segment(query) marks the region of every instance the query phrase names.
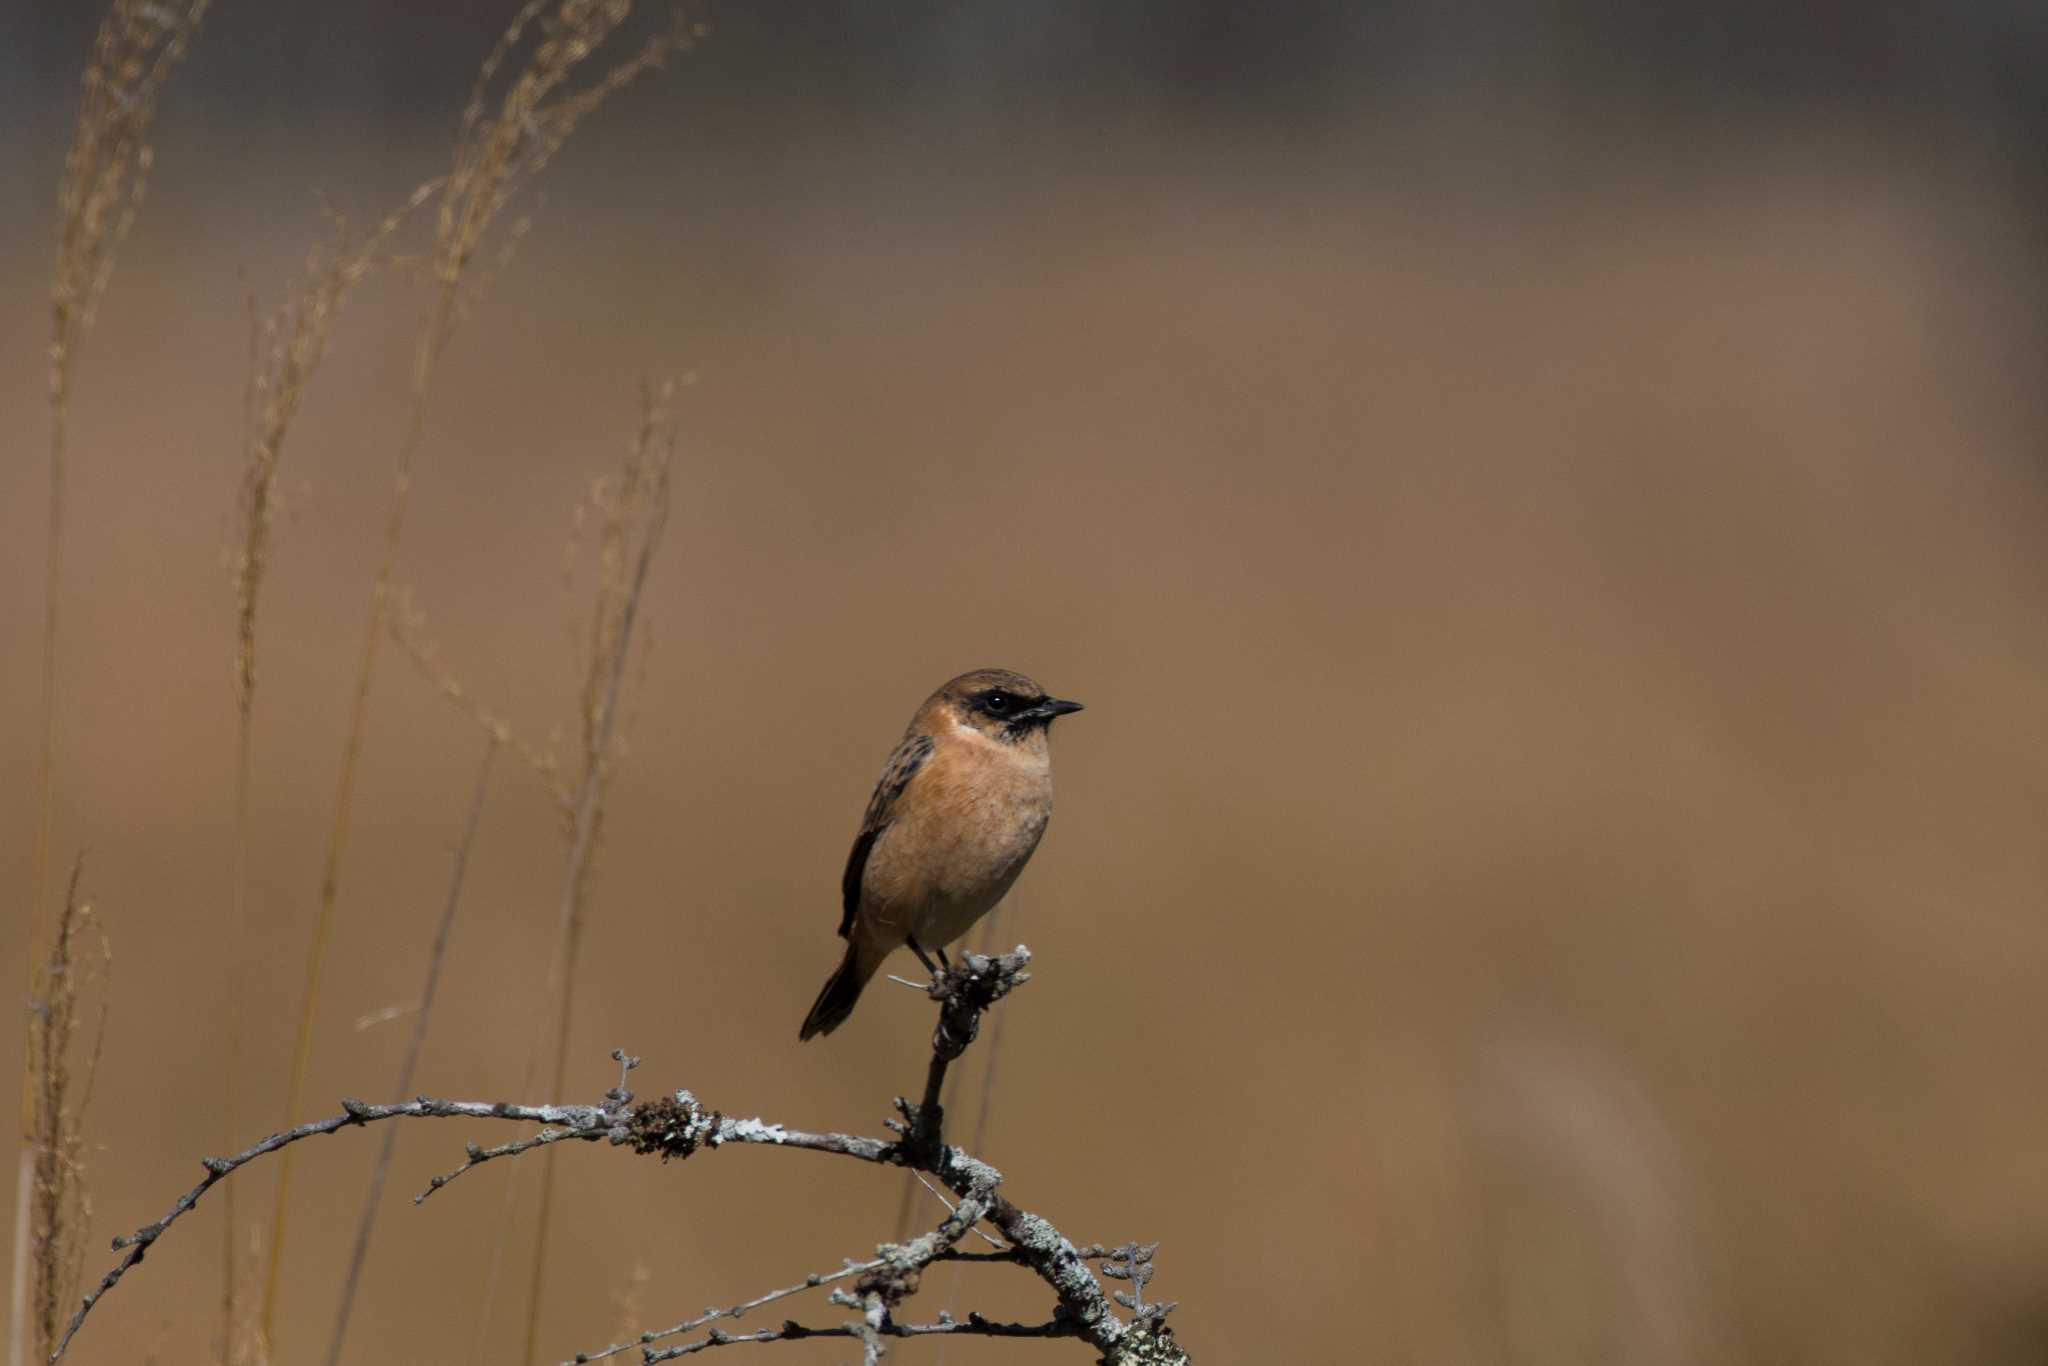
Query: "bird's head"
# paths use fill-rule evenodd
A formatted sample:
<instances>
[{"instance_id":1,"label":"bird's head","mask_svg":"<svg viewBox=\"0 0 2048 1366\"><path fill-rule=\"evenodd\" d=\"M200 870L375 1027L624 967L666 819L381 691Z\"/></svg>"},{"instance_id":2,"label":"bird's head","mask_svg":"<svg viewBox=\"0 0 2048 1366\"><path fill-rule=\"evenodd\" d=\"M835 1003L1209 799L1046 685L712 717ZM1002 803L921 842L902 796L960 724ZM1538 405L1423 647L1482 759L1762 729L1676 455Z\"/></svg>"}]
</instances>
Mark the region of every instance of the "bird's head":
<instances>
[{"instance_id":1,"label":"bird's head","mask_svg":"<svg viewBox=\"0 0 2048 1366\"><path fill-rule=\"evenodd\" d=\"M1016 743L1044 733L1058 717L1082 710L1082 704L1050 696L1039 684L1023 674L1001 669L982 669L966 673L950 681L935 693L926 707L943 711L954 723L1006 743Z\"/></svg>"}]
</instances>

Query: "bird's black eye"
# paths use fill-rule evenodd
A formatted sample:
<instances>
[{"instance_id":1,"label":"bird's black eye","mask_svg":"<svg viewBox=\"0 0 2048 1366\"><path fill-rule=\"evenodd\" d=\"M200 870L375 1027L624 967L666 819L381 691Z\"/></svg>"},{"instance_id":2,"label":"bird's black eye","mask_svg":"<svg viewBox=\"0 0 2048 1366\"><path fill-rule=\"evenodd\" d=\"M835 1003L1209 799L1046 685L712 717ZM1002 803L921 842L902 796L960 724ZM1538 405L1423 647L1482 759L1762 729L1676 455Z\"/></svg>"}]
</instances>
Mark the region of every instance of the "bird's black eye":
<instances>
[{"instance_id":1,"label":"bird's black eye","mask_svg":"<svg viewBox=\"0 0 2048 1366\"><path fill-rule=\"evenodd\" d=\"M998 690L985 694L982 700L983 707L989 714L999 716L1008 712L1011 708L1013 700L1009 694Z\"/></svg>"}]
</instances>

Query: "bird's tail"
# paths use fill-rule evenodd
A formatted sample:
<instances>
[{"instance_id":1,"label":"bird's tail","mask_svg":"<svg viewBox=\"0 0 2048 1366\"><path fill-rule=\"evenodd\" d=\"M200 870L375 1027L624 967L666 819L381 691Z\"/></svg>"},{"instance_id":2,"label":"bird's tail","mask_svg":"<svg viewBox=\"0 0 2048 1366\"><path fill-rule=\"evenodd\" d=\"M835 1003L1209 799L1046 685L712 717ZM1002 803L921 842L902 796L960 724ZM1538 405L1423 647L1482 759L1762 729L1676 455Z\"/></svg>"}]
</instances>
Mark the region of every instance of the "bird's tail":
<instances>
[{"instance_id":1,"label":"bird's tail","mask_svg":"<svg viewBox=\"0 0 2048 1366\"><path fill-rule=\"evenodd\" d=\"M840 965L824 985L801 1028L799 1040L806 1041L819 1034L829 1034L850 1016L864 988L878 964L864 963L857 942L849 942Z\"/></svg>"}]
</instances>

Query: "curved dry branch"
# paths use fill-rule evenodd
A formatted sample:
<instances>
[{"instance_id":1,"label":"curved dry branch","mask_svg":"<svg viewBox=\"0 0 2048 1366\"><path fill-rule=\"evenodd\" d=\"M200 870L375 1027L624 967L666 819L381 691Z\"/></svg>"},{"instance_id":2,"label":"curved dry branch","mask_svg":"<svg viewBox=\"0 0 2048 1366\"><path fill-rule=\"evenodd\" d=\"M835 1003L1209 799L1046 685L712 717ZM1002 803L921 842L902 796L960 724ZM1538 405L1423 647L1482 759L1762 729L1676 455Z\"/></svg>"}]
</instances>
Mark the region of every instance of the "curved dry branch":
<instances>
[{"instance_id":1,"label":"curved dry branch","mask_svg":"<svg viewBox=\"0 0 2048 1366\"><path fill-rule=\"evenodd\" d=\"M202 1159L207 1174L160 1219L113 1243L124 1255L81 1302L50 1360L58 1361L92 1309L213 1186L253 1161L309 1138L388 1120L430 1118L510 1121L542 1125L539 1133L490 1148L469 1144L463 1165L433 1178L416 1203L481 1163L568 1141L604 1144L670 1160L737 1143L812 1151L927 1173L958 1199L934 1229L905 1243L882 1243L868 1260L849 1259L838 1272L810 1274L801 1282L575 1358L575 1364L601 1360L639 1346L645 1363L671 1360L722 1346L824 1337L858 1338L868 1362L880 1359L884 1339L947 1334L988 1337L1079 1338L1099 1350L1105 1366L1184 1366L1189 1359L1163 1321L1174 1306L1144 1302L1154 1246L1076 1247L1049 1221L997 1193L1004 1177L996 1169L944 1140L937 1096L947 1064L972 1043L982 1011L1027 979L1028 950L1013 953L989 958L971 954L935 978L928 991L941 1008L925 1099L917 1105L899 1097L895 1139L793 1129L757 1118L735 1118L705 1106L687 1089L638 1103L624 1082L639 1060L619 1051L621 1081L597 1104L522 1104L427 1097L385 1106L344 1099L341 1113L275 1133L231 1157ZM895 1308L916 1293L923 1270L940 1260L1001 1262L1028 1268L1053 1291L1057 1302L1051 1319L1039 1324L999 1323L974 1313L959 1322L943 1314L935 1323L898 1323ZM776 1328L733 1334L712 1325L828 1283L831 1302L858 1311L857 1321L810 1327L789 1319ZM986 1219L1010 1244L995 1254L961 1252L956 1244ZM1133 1290L1105 1293L1094 1262L1104 1275L1131 1283ZM659 1348L651 1344L702 1329L704 1337Z\"/></svg>"},{"instance_id":2,"label":"curved dry branch","mask_svg":"<svg viewBox=\"0 0 2048 1366\"><path fill-rule=\"evenodd\" d=\"M786 1320L780 1327L736 1335L716 1330L693 1342L647 1353L643 1360L650 1364L679 1358L722 1346L833 1337L862 1339L869 1332L882 1337L907 1338L934 1335L951 1335L1014 1338L1053 1338L1078 1336L1074 1327L1058 1320L1037 1324L995 1322L973 1313L966 1321L956 1321L946 1317L934 1323L908 1324L885 1322L872 1328L865 1324L813 1327Z\"/></svg>"}]
</instances>

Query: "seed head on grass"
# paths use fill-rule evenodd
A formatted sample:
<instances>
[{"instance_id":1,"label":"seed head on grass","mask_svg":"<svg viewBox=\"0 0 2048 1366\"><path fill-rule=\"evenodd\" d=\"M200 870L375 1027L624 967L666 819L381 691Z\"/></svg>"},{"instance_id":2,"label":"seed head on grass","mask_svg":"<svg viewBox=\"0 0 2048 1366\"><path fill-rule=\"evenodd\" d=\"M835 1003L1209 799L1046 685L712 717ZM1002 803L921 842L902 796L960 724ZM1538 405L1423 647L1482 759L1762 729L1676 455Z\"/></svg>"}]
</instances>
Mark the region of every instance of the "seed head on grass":
<instances>
[{"instance_id":1,"label":"seed head on grass","mask_svg":"<svg viewBox=\"0 0 2048 1366\"><path fill-rule=\"evenodd\" d=\"M564 783L557 751L560 732L551 732L544 747L532 744L443 662L438 642L429 635L427 615L410 587L399 587L395 594L395 607L389 627L392 638L405 652L423 679L452 706L497 744L510 746L543 785L557 807L567 806L573 795Z\"/></svg>"},{"instance_id":2,"label":"seed head on grass","mask_svg":"<svg viewBox=\"0 0 2048 1366\"><path fill-rule=\"evenodd\" d=\"M100 25L82 81L81 111L72 145L66 157L59 192L59 242L51 292L52 322L50 389L52 404L61 407L67 398L77 344L110 277L117 248L131 226L145 191L154 159L149 139L161 91L201 22L211 0L165 3L161 0L116 0Z\"/></svg>"},{"instance_id":3,"label":"seed head on grass","mask_svg":"<svg viewBox=\"0 0 2048 1366\"><path fill-rule=\"evenodd\" d=\"M576 73L631 15L632 0L527 0L484 60L461 116L452 169L442 188L431 269L447 298L428 344L437 350L453 320L464 275L506 207L548 165L587 114L642 75L661 66L669 55L689 49L707 30L679 7L671 11L668 23L645 38L637 51L585 86L570 88ZM524 61L492 102L499 74L515 53L524 52ZM527 228L523 219L512 226L502 246L507 254Z\"/></svg>"},{"instance_id":4,"label":"seed head on grass","mask_svg":"<svg viewBox=\"0 0 2048 1366\"><path fill-rule=\"evenodd\" d=\"M236 704L246 719L253 702L255 679L255 624L262 582L268 563L278 503L277 484L289 432L311 381L324 357L346 293L380 263L385 246L413 211L428 201L440 188L439 181L422 184L406 202L365 231L357 231L343 214L329 207L330 237L309 252L294 290L280 310L254 329L249 387L249 417L237 506L237 544L229 560L237 606L235 678Z\"/></svg>"},{"instance_id":5,"label":"seed head on grass","mask_svg":"<svg viewBox=\"0 0 2048 1366\"><path fill-rule=\"evenodd\" d=\"M29 1005L26 1071L35 1096L35 1152L30 1231L30 1313L36 1350L44 1360L54 1351L71 1304L76 1300L91 1211L90 1193L85 1180L83 1116L88 1104L101 1052L107 1004L104 981L112 957L91 905L79 892L82 863L73 870L64 904L54 926L48 953L37 969ZM86 1000L98 996L97 1020L88 1039L79 1031Z\"/></svg>"},{"instance_id":6,"label":"seed head on grass","mask_svg":"<svg viewBox=\"0 0 2048 1366\"><path fill-rule=\"evenodd\" d=\"M429 391L439 358L453 332L463 302L464 276L508 204L545 168L585 117L611 95L694 43L706 30L678 8L629 56L583 87L572 84L579 70L631 16L632 0L527 0L487 54L462 114L450 173L442 183L430 262L435 286L415 338L409 413L400 446L337 788L288 1087L287 1120L295 1124L302 1113L318 996L347 844L352 796L380 645L387 631L393 589ZM275 1195L261 1320L268 1339L274 1331L284 1252L292 1163L289 1151L281 1162ZM502 241L501 260L525 230L516 222ZM495 98L499 76L517 54L524 55Z\"/></svg>"},{"instance_id":7,"label":"seed head on grass","mask_svg":"<svg viewBox=\"0 0 2048 1366\"><path fill-rule=\"evenodd\" d=\"M439 188L437 182L421 186L402 206L362 232L330 206L331 237L310 251L288 300L266 322L256 323L252 301L251 344L235 543L227 558L235 599L233 690L237 713L233 870L225 945L242 944L247 920L247 886L259 598L272 547L278 504L278 481L287 441L305 394L324 356L346 294L380 262L386 244L407 218ZM235 1190L223 1195L222 1332L229 1366L240 1366L262 1356L255 1321L240 1305L240 1245ZM231 954L227 962L228 1035L222 1072L224 1141L232 1144L239 1136L239 1091L242 1068L241 976Z\"/></svg>"},{"instance_id":8,"label":"seed head on grass","mask_svg":"<svg viewBox=\"0 0 2048 1366\"><path fill-rule=\"evenodd\" d=\"M665 530L677 426L672 411L674 384L643 385L641 421L619 467L594 482L587 505L578 510L577 526L593 520L597 528L597 575L579 703L580 772L575 788L559 806L567 847L555 943L542 995L554 1003L553 1084L563 1084L579 951L588 906L590 881L600 847L609 785L625 749L620 716L625 679L645 583ZM554 1191L552 1153L543 1155L535 1250L526 1296L523 1360L530 1366L538 1360L538 1337ZM471 1357L479 1360L493 1316L517 1188L509 1182L493 1241ZM530 1085L545 1046L545 1016L538 1016L524 1084Z\"/></svg>"},{"instance_id":9,"label":"seed head on grass","mask_svg":"<svg viewBox=\"0 0 2048 1366\"><path fill-rule=\"evenodd\" d=\"M36 781L37 820L28 907L30 996L36 997L36 974L45 960L50 850L53 836L59 615L63 579L67 428L70 396L79 348L112 272L116 251L138 211L154 158L149 140L161 92L199 25L210 0L115 0L99 26L83 73L80 112L59 184L57 247L51 282L47 387L51 414L41 675L41 718ZM46 1158L36 1145L47 1126L32 1068L25 1068L20 1110L23 1141L19 1160L7 1337L8 1360L19 1362L31 1317L29 1279L33 1214L39 1164Z\"/></svg>"},{"instance_id":10,"label":"seed head on grass","mask_svg":"<svg viewBox=\"0 0 2048 1366\"><path fill-rule=\"evenodd\" d=\"M580 764L575 787L566 786L551 743L545 754L518 746L554 796L567 845L557 933L542 994L555 1002L553 1079L558 1087L564 1079L576 964L611 779L623 754L622 697L644 585L666 526L672 465L678 432L672 411L674 383L642 386L640 422L620 466L593 481L587 501L577 508L571 525L579 532L593 522L596 528L596 577L578 705ZM390 630L429 682L498 743L512 738L511 726L487 708L441 662L410 595L402 595ZM495 1308L517 1192L517 1169L506 1191L490 1253L470 1359L481 1360ZM553 1199L552 1153L544 1154L536 1252L528 1288L524 1360L536 1361L540 1301ZM547 1016L539 1015L521 1089L531 1088L546 1042ZM573 568L575 537L564 575Z\"/></svg>"},{"instance_id":11,"label":"seed head on grass","mask_svg":"<svg viewBox=\"0 0 2048 1366\"><path fill-rule=\"evenodd\" d=\"M116 252L139 210L154 158L149 139L161 91L196 31L210 0L163 4L116 0L99 26L83 75L80 114L59 182L57 248L50 289L51 324L47 384L51 412L43 660L42 732L38 768L38 820L29 911L31 972L42 962L52 821L56 691L55 661L63 556L64 499L69 401L79 348L112 273ZM33 1096L23 1096L24 1136L33 1128Z\"/></svg>"},{"instance_id":12,"label":"seed head on grass","mask_svg":"<svg viewBox=\"0 0 2048 1366\"><path fill-rule=\"evenodd\" d=\"M617 469L593 481L584 517L596 522L596 574L579 711L583 761L600 806L611 767L622 754L625 738L616 718L642 581L666 524L671 463L678 435L673 410L675 382L643 385L641 422L629 450Z\"/></svg>"}]
</instances>

